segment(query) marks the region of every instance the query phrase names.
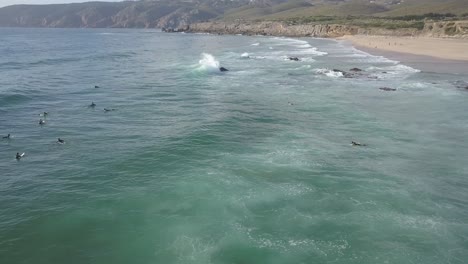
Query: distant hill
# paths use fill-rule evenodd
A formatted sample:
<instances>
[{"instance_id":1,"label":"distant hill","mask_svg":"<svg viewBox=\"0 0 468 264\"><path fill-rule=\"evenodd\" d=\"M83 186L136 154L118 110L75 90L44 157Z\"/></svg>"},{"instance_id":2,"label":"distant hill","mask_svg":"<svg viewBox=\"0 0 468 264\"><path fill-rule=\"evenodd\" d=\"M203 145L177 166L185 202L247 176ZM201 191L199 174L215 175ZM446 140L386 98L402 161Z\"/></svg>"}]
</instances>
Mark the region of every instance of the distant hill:
<instances>
[{"instance_id":1,"label":"distant hill","mask_svg":"<svg viewBox=\"0 0 468 264\"><path fill-rule=\"evenodd\" d=\"M16 5L0 8L0 26L5 27L105 27L132 28L143 28L168 27L173 28L184 27L193 22L208 20L218 17L223 14L225 10L248 4L249 0L240 0L236 1L224 0L203 0L199 1L181 0L159 0L161 1L91 2L72 4L34 5Z\"/></svg>"},{"instance_id":2,"label":"distant hill","mask_svg":"<svg viewBox=\"0 0 468 264\"><path fill-rule=\"evenodd\" d=\"M429 13L446 14L453 16L468 16L468 0L288 0L163 0L153 1L148 0L144 1L108 2L90 2L78 4L30 5L17 5L0 8L0 26L5 27L108 27L131 28L184 28L193 23L211 20L235 21L240 19L253 21L262 20L280 20L313 21L320 17L329 17L342 18L351 16L363 18L370 17L385 18L402 17L412 15L421 15Z\"/></svg>"},{"instance_id":3,"label":"distant hill","mask_svg":"<svg viewBox=\"0 0 468 264\"><path fill-rule=\"evenodd\" d=\"M357 16L370 17L368 16L387 17L396 17L410 15L421 15L429 13L449 13L460 16L468 13L468 0L291 0L284 3L279 3L275 5L262 7L249 5L234 9L228 11L224 17L225 20L243 19L252 20L278 20L291 18L317 16L332 16L336 17Z\"/></svg>"}]
</instances>

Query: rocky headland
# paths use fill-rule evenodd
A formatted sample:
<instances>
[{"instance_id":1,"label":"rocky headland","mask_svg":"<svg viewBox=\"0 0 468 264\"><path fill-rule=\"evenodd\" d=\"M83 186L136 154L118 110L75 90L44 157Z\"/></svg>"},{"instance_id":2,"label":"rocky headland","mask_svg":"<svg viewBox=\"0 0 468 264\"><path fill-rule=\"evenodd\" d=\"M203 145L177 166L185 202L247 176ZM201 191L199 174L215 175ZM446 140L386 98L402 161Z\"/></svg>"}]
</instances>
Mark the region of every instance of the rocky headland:
<instances>
[{"instance_id":1,"label":"rocky headland","mask_svg":"<svg viewBox=\"0 0 468 264\"><path fill-rule=\"evenodd\" d=\"M445 37L468 38L468 20L464 21L453 21L431 22L426 22L422 29L418 28L407 28L391 29L376 27L364 27L355 25L337 24L296 24L292 25L285 22L266 21L258 22L243 21L229 22L216 21L190 24L186 29L189 32L200 32L218 34L233 34L256 35L265 35L295 37L339 37L347 35L370 35L393 36L414 36L437 37Z\"/></svg>"}]
</instances>

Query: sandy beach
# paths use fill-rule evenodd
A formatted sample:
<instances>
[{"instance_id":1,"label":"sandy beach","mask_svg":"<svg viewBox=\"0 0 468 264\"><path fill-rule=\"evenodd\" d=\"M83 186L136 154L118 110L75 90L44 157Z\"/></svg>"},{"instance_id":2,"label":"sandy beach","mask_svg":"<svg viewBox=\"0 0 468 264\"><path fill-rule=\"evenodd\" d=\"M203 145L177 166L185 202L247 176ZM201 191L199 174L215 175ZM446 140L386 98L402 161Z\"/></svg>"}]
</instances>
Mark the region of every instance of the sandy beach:
<instances>
[{"instance_id":1,"label":"sandy beach","mask_svg":"<svg viewBox=\"0 0 468 264\"><path fill-rule=\"evenodd\" d=\"M419 37L403 37L377 36L356 35L352 36L345 36L341 38L351 41L356 46L395 52L405 53L428 56L444 59L455 60L461 60L468 61L468 39L451 39L441 38Z\"/></svg>"},{"instance_id":2,"label":"sandy beach","mask_svg":"<svg viewBox=\"0 0 468 264\"><path fill-rule=\"evenodd\" d=\"M349 35L337 39L348 41L354 46L359 49L372 54L384 56L388 58L400 61L424 71L461 74L468 74L468 39L452 39L421 37L403 37L383 36Z\"/></svg>"}]
</instances>

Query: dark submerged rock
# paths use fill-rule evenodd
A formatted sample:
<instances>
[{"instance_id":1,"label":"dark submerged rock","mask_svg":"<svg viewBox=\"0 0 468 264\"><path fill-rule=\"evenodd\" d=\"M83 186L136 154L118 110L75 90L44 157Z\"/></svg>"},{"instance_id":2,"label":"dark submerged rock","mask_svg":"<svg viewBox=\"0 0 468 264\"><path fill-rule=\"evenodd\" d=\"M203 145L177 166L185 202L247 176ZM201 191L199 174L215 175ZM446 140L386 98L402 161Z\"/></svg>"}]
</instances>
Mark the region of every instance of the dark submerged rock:
<instances>
[{"instance_id":1,"label":"dark submerged rock","mask_svg":"<svg viewBox=\"0 0 468 264\"><path fill-rule=\"evenodd\" d=\"M468 83L464 81L456 81L453 83L455 87L466 90L468 90Z\"/></svg>"},{"instance_id":2,"label":"dark submerged rock","mask_svg":"<svg viewBox=\"0 0 468 264\"><path fill-rule=\"evenodd\" d=\"M343 75L347 73L346 72L338 69L334 69L331 71L335 72L339 72L343 74Z\"/></svg>"},{"instance_id":3,"label":"dark submerged rock","mask_svg":"<svg viewBox=\"0 0 468 264\"><path fill-rule=\"evenodd\" d=\"M353 68L349 70L355 72L360 72L364 70L357 68Z\"/></svg>"},{"instance_id":4,"label":"dark submerged rock","mask_svg":"<svg viewBox=\"0 0 468 264\"><path fill-rule=\"evenodd\" d=\"M218 69L222 72L229 71L227 68L221 67Z\"/></svg>"},{"instance_id":5,"label":"dark submerged rock","mask_svg":"<svg viewBox=\"0 0 468 264\"><path fill-rule=\"evenodd\" d=\"M364 144L354 141L351 141L351 145L354 146L366 146L368 145Z\"/></svg>"},{"instance_id":6,"label":"dark submerged rock","mask_svg":"<svg viewBox=\"0 0 468 264\"><path fill-rule=\"evenodd\" d=\"M398 89L395 88L385 87L381 87L378 89L385 91L395 91Z\"/></svg>"},{"instance_id":7,"label":"dark submerged rock","mask_svg":"<svg viewBox=\"0 0 468 264\"><path fill-rule=\"evenodd\" d=\"M295 61L299 61L301 60L297 57L288 57L289 60Z\"/></svg>"}]
</instances>

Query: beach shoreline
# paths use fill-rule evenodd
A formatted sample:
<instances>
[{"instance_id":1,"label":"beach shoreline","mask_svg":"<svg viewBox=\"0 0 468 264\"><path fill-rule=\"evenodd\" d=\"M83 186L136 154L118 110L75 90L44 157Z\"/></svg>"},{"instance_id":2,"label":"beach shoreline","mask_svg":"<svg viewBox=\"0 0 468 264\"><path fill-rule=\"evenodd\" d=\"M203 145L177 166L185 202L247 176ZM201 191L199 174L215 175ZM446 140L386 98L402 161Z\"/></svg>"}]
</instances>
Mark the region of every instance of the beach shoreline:
<instances>
[{"instance_id":1,"label":"beach shoreline","mask_svg":"<svg viewBox=\"0 0 468 264\"><path fill-rule=\"evenodd\" d=\"M427 37L405 37L383 36L349 35L335 39L349 43L357 49L368 53L374 55L382 56L392 60L395 60L425 72L446 73L464 75L468 74L468 39L454 39Z\"/></svg>"}]
</instances>

